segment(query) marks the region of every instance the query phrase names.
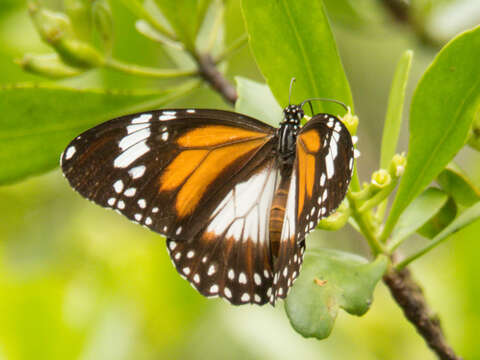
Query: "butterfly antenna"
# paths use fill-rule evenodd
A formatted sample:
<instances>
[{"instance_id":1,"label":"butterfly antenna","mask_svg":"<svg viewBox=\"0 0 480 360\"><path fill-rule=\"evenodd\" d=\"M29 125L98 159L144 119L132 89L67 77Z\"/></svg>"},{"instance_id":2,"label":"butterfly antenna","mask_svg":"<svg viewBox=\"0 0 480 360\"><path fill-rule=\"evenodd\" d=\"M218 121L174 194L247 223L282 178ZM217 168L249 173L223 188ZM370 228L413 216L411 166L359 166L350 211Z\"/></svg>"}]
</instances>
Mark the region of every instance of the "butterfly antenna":
<instances>
[{"instance_id":1,"label":"butterfly antenna","mask_svg":"<svg viewBox=\"0 0 480 360\"><path fill-rule=\"evenodd\" d=\"M291 98L293 86L296 80L295 76L294 78L293 76L291 79L289 90L289 105L291 105Z\"/></svg>"},{"instance_id":2,"label":"butterfly antenna","mask_svg":"<svg viewBox=\"0 0 480 360\"><path fill-rule=\"evenodd\" d=\"M342 106L347 112L349 111L349 107L344 103L340 101L332 99L326 98L311 98L304 101L300 104L300 107L303 108L303 106L308 102L311 106L311 101L322 101L335 103Z\"/></svg>"}]
</instances>

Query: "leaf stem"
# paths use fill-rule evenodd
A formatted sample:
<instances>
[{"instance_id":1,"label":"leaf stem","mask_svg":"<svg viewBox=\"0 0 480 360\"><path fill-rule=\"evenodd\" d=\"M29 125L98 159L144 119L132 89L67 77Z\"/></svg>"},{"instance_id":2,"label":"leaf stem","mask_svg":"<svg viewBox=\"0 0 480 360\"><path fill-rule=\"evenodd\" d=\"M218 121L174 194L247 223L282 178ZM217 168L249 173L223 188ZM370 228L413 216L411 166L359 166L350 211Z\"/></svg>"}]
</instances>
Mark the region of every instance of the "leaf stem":
<instances>
[{"instance_id":1,"label":"leaf stem","mask_svg":"<svg viewBox=\"0 0 480 360\"><path fill-rule=\"evenodd\" d=\"M145 77L160 78L171 78L186 77L198 75L198 70L188 70L166 69L161 69L148 67L144 67L132 64L125 63L121 61L114 59L107 59L104 66L107 68L113 69L121 72L133 75Z\"/></svg>"}]
</instances>

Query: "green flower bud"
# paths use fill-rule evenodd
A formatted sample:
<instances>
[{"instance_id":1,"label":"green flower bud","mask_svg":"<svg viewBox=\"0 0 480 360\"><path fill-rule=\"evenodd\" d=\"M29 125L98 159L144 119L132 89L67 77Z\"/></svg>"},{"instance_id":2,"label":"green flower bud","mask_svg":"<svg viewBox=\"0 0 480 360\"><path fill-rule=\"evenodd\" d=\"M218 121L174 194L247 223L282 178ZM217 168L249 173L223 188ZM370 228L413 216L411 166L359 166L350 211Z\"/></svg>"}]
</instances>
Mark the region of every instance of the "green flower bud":
<instances>
[{"instance_id":1,"label":"green flower bud","mask_svg":"<svg viewBox=\"0 0 480 360\"><path fill-rule=\"evenodd\" d=\"M91 16L92 0L64 0L64 8L66 13L70 19L72 24L73 29L77 38L86 42L90 41L91 37L91 32L92 26Z\"/></svg>"},{"instance_id":2,"label":"green flower bud","mask_svg":"<svg viewBox=\"0 0 480 360\"><path fill-rule=\"evenodd\" d=\"M87 43L71 38L66 38L56 44L55 43L55 48L64 61L68 64L76 67L88 69L89 68L102 66L104 63L104 59L102 55L92 46Z\"/></svg>"},{"instance_id":3,"label":"green flower bud","mask_svg":"<svg viewBox=\"0 0 480 360\"><path fill-rule=\"evenodd\" d=\"M35 74L40 75L51 78L62 78L75 76L81 73L81 70L69 66L63 63L56 53L52 54L44 55L32 55L28 54L24 55L23 59L15 61L26 71Z\"/></svg>"},{"instance_id":4,"label":"green flower bud","mask_svg":"<svg viewBox=\"0 0 480 360\"><path fill-rule=\"evenodd\" d=\"M389 168L389 172L392 177L397 178L403 175L406 165L407 161L405 156L403 155L405 154L395 154L390 164Z\"/></svg>"},{"instance_id":5,"label":"green flower bud","mask_svg":"<svg viewBox=\"0 0 480 360\"><path fill-rule=\"evenodd\" d=\"M350 109L349 107L349 111L341 118L339 119L342 121L349 131L351 135L355 135L358 127L359 120L358 116L352 114Z\"/></svg>"},{"instance_id":6,"label":"green flower bud","mask_svg":"<svg viewBox=\"0 0 480 360\"><path fill-rule=\"evenodd\" d=\"M70 20L65 14L56 12L41 8L35 3L31 2L29 5L29 11L34 24L36 26L37 30L44 41L53 45L66 36L71 35L72 31Z\"/></svg>"},{"instance_id":7,"label":"green flower bud","mask_svg":"<svg viewBox=\"0 0 480 360\"><path fill-rule=\"evenodd\" d=\"M318 225L317 228L330 231L334 231L338 230L344 226L345 226L350 216L350 210L347 201L342 202L337 211L332 214L328 217L321 220Z\"/></svg>"},{"instance_id":8,"label":"green flower bud","mask_svg":"<svg viewBox=\"0 0 480 360\"><path fill-rule=\"evenodd\" d=\"M378 190L382 189L389 185L391 183L392 179L392 178L388 171L384 170L385 169L381 169L376 171L372 174L371 181L371 183L372 187Z\"/></svg>"}]
</instances>

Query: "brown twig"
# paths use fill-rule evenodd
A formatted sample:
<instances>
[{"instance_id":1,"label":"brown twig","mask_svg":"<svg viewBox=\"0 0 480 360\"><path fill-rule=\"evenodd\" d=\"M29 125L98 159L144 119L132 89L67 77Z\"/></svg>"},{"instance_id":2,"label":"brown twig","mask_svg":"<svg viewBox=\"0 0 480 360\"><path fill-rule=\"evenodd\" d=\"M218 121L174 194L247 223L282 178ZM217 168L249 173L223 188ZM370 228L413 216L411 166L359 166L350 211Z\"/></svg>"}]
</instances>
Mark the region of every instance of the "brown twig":
<instances>
[{"instance_id":1,"label":"brown twig","mask_svg":"<svg viewBox=\"0 0 480 360\"><path fill-rule=\"evenodd\" d=\"M440 324L439 318L432 313L427 304L421 288L413 279L409 270L406 268L400 270L391 269L383 278L384 282L388 287L394 299L402 309L405 316L415 327L420 335L423 337L427 344L437 355L441 360L460 360L461 358L456 355L453 350L447 343Z\"/></svg>"},{"instance_id":2,"label":"brown twig","mask_svg":"<svg viewBox=\"0 0 480 360\"><path fill-rule=\"evenodd\" d=\"M208 55L200 55L196 57L197 62L199 69L200 74L211 86L214 90L221 94L224 99L231 104L234 105L238 97L236 91L234 87L222 74L217 68L215 63L212 57Z\"/></svg>"}]
</instances>

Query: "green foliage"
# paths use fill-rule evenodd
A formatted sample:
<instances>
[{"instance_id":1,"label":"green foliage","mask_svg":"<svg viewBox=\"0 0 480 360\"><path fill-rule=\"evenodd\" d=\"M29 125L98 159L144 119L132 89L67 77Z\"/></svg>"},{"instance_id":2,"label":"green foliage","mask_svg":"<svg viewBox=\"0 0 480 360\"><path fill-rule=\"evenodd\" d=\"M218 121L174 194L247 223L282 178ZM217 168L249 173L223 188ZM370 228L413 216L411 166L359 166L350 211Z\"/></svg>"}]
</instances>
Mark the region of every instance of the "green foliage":
<instances>
[{"instance_id":1,"label":"green foliage","mask_svg":"<svg viewBox=\"0 0 480 360\"><path fill-rule=\"evenodd\" d=\"M390 92L389 101L383 132L382 140L380 164L380 168L387 168L395 154L401 127L406 88L412 60L413 56L413 52L409 50L402 55L397 66L391 88Z\"/></svg>"},{"instance_id":2,"label":"green foliage","mask_svg":"<svg viewBox=\"0 0 480 360\"><path fill-rule=\"evenodd\" d=\"M391 247L393 248L400 244L404 240L413 234L439 212L446 203L449 197L441 190L434 188L429 188L413 201L402 214L391 237Z\"/></svg>"},{"instance_id":3,"label":"green foliage","mask_svg":"<svg viewBox=\"0 0 480 360\"><path fill-rule=\"evenodd\" d=\"M329 336L340 308L353 315L364 315L370 307L375 286L382 277L387 267L387 257L379 256L375 261L370 263L365 259L351 254L328 250L311 251L305 255L302 271L286 301L286 312L294 328L305 337L315 337L321 340Z\"/></svg>"},{"instance_id":4,"label":"green foliage","mask_svg":"<svg viewBox=\"0 0 480 360\"><path fill-rule=\"evenodd\" d=\"M58 166L59 155L70 141L81 132L101 122L124 114L148 109L166 104L192 88L191 83L186 87L169 89L162 92L152 91L138 91L82 90L51 85L26 85L7 86L0 88L0 104L3 114L0 120L0 138L2 142L0 149L0 160L3 165L0 170L0 184L10 183L32 175L42 173Z\"/></svg>"},{"instance_id":5,"label":"green foliage","mask_svg":"<svg viewBox=\"0 0 480 360\"><path fill-rule=\"evenodd\" d=\"M353 107L353 102L349 85L338 52L322 2L305 0L293 1L282 0L272 1L242 0L242 6L246 25L250 38L250 45L258 65L266 81L281 106L288 104L288 85L292 76L297 79L292 96L292 102L296 103L312 97L324 97L339 100ZM331 104L315 104L315 109L337 114L341 108ZM306 14L317 14L314 16L306 16Z\"/></svg>"},{"instance_id":6,"label":"green foliage","mask_svg":"<svg viewBox=\"0 0 480 360\"><path fill-rule=\"evenodd\" d=\"M401 182L386 225L386 233L392 230L402 213L408 205L442 170L452 159L464 145L473 120L480 109L480 79L478 75L476 58L480 55L480 27L460 35L450 42L439 54L423 76L416 90L412 101L410 119L410 139L406 170Z\"/></svg>"},{"instance_id":7,"label":"green foliage","mask_svg":"<svg viewBox=\"0 0 480 360\"><path fill-rule=\"evenodd\" d=\"M238 98L235 104L235 111L260 119L273 126L277 124L282 115L282 109L276 101L268 86L242 77L236 77L237 90L238 94Z\"/></svg>"},{"instance_id":8,"label":"green foliage","mask_svg":"<svg viewBox=\"0 0 480 360\"><path fill-rule=\"evenodd\" d=\"M235 104L235 110L276 126L282 118L282 107L288 103L290 78L297 78L292 95L292 104L315 96L342 101L353 108L352 96L325 8L345 25L366 25L358 3L349 0L327 1L326 8L321 1L299 0L258 1L242 0L241 4L247 32L224 49L224 12L232 4L208 0L154 1L124 0L120 2L65 0L62 13L41 6L46 2L34 2L30 9L33 22L49 54L24 56L18 63L28 72L46 77L68 79L63 82L16 84L0 87L0 107L3 112L0 121L0 162L0 184L15 182L57 167L59 154L68 142L81 132L103 121L128 113L166 106L194 90L207 76L199 66L199 60L208 55L216 69L223 72L234 63L230 58L248 38L253 56L267 84L236 75L242 71L234 71L238 99ZM308 250L301 274L286 301L286 312L294 329L304 336L322 339L330 335L340 308L353 315L364 315L370 307L375 287L388 267L393 270L404 267L480 217L480 193L472 180L456 167L448 165L468 140L477 147L480 92L477 60L480 56L480 27L459 35L441 50L418 84L410 110L410 140L407 156L396 154L413 51L404 52L397 65L389 95L380 153L380 169L372 173L369 183L362 184L355 169L350 190L338 211L320 223L318 228L335 231L349 223L363 235L374 258L371 262L350 253L330 250ZM126 278L132 281L137 302L158 302L145 317L171 321L165 327L155 324L146 333L157 333L156 326L163 329L162 336L180 329L170 325L180 318L189 330L189 320L197 313L199 301L191 303L181 285L169 285L154 292L155 280L162 278L167 269L154 267L159 258L144 255L139 262L153 273L149 282L137 279L134 272L135 262L126 270L117 268L120 284ZM143 66L140 60L132 64L119 60L115 47L125 39L115 37L116 6L120 3L135 17L127 23L159 47L158 59L149 55L148 63L158 62L169 68ZM411 254L399 264L392 262L394 251L407 239L417 233L432 239L425 247ZM55 333L68 333L59 315L50 309L62 306L58 297L44 307L57 328ZM186 99L189 106L219 105L203 90L200 98ZM349 111L342 119L354 136L360 119ZM316 110L338 114L341 108L330 103L315 103ZM401 180L389 217L384 224L387 203ZM46 284L55 291L64 289L68 279ZM120 74L130 75L129 85L136 90L117 90L112 87L126 87ZM25 322L30 313L18 314L6 323ZM133 53L138 50L132 40L124 48ZM156 316L162 311L173 310L176 316ZM36 291L34 287L24 290L29 297ZM45 351L52 359L56 355L53 348ZM427 187L436 180L442 189ZM158 254L158 244L146 251ZM82 235L94 238L111 235ZM36 344L31 353L41 352ZM140 76L152 80L148 83L140 80ZM23 306L35 306L34 302L25 302ZM197 80L181 81L190 76ZM181 314L180 307L188 309Z\"/></svg>"}]
</instances>

